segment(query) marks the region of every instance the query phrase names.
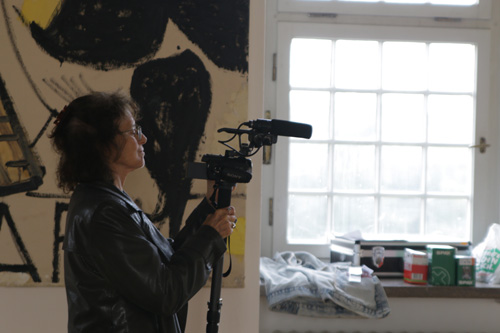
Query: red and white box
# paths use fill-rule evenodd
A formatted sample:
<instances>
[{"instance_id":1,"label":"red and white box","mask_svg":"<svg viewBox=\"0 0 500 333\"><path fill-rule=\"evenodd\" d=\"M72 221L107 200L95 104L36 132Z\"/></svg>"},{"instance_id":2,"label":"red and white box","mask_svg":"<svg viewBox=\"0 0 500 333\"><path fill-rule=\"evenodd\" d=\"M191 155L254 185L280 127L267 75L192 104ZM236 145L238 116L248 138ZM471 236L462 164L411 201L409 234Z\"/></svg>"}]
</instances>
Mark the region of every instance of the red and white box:
<instances>
[{"instance_id":1,"label":"red and white box","mask_svg":"<svg viewBox=\"0 0 500 333\"><path fill-rule=\"evenodd\" d=\"M405 282L413 284L427 284L428 268L428 258L426 252L417 251L409 248L405 248L404 259L404 272L403 276Z\"/></svg>"}]
</instances>

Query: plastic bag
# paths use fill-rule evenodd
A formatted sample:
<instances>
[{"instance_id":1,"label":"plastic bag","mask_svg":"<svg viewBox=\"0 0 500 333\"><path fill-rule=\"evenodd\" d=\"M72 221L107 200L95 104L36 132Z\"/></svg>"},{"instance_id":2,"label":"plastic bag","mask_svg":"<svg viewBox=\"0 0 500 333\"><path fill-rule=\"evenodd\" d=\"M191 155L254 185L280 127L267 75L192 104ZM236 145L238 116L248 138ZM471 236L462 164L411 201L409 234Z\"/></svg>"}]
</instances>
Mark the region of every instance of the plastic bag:
<instances>
[{"instance_id":1,"label":"plastic bag","mask_svg":"<svg viewBox=\"0 0 500 333\"><path fill-rule=\"evenodd\" d=\"M486 236L482 243L475 247L473 251L473 254L477 261L476 270L476 281L492 284L500 284L500 224L492 224L489 228Z\"/></svg>"}]
</instances>

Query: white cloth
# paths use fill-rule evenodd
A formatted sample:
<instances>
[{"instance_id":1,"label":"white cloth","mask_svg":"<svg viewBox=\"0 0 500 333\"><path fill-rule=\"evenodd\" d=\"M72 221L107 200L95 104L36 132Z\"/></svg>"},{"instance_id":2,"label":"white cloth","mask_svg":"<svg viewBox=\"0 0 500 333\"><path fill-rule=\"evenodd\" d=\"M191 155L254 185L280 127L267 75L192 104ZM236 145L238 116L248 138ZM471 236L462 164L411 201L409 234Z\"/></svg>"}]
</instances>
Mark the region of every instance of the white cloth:
<instances>
[{"instance_id":1,"label":"white cloth","mask_svg":"<svg viewBox=\"0 0 500 333\"><path fill-rule=\"evenodd\" d=\"M349 282L349 265L344 263L326 264L308 252L284 252L276 254L273 259L264 257L260 258L260 274L261 282L265 287L267 300L270 310L314 317L350 317L359 315L370 318L382 318L387 316L390 311L386 294L377 276L362 277L359 282Z\"/></svg>"}]
</instances>

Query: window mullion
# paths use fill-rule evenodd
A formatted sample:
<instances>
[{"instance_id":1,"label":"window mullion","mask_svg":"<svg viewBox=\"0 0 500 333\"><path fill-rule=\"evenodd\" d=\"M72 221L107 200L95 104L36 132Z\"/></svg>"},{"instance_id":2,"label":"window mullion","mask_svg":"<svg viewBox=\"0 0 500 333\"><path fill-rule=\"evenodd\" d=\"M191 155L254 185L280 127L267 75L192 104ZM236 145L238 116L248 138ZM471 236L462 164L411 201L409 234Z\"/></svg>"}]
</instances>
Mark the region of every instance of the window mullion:
<instances>
[{"instance_id":1,"label":"window mullion","mask_svg":"<svg viewBox=\"0 0 500 333\"><path fill-rule=\"evenodd\" d=\"M335 173L334 164L335 143L334 139L335 117L335 72L336 66L335 68L336 58L335 54L336 46L336 40L332 40L332 51L331 49L332 58L330 94L329 133L331 133L328 144L329 160L328 158L329 166L329 178L328 182L329 186L327 191L328 213L328 219L330 226L330 237L335 230L335 223L333 209L334 211L334 171Z\"/></svg>"},{"instance_id":2,"label":"window mullion","mask_svg":"<svg viewBox=\"0 0 500 333\"><path fill-rule=\"evenodd\" d=\"M383 44L380 40L378 44L379 48L379 88L377 93L376 120L376 143L375 152L376 156L375 161L376 165L374 166L376 171L375 186L375 218L374 220L376 225L375 227L376 233L380 233L380 223L379 219L380 215L381 199L381 161L382 125L381 127L382 119L382 102L383 88L382 84L383 80Z\"/></svg>"}]
</instances>

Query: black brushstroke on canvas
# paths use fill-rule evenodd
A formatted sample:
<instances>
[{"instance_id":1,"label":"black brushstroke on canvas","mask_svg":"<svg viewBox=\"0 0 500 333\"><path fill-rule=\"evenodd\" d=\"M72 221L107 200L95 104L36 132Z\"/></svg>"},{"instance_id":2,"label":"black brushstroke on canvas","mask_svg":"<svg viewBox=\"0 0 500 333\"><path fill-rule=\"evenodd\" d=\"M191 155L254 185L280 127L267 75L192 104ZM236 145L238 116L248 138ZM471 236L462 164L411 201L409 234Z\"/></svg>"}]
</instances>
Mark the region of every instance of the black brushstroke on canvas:
<instances>
[{"instance_id":1,"label":"black brushstroke on canvas","mask_svg":"<svg viewBox=\"0 0 500 333\"><path fill-rule=\"evenodd\" d=\"M38 141L45 132L47 128L49 123L53 117L57 116L57 111L49 106L49 105L45 100L37 86L33 80L25 64L22 56L17 44L14 34L11 21L9 15L7 14L5 0L0 0L0 3L6 28L7 34L9 38L10 44L17 60L31 88L39 100L42 104L50 113L48 119L42 127L38 134L30 145L29 144L30 148L34 147ZM17 11L23 22L25 22L24 18L21 17L19 11Z\"/></svg>"},{"instance_id":2,"label":"black brushstroke on canvas","mask_svg":"<svg viewBox=\"0 0 500 333\"><path fill-rule=\"evenodd\" d=\"M184 211L187 201L190 197L191 179L187 179L185 172L188 162L194 161L198 147L203 135L206 121L209 113L212 98L210 76L200 59L189 49L180 54L164 59L158 59L139 66L135 71L132 79L130 91L133 98L139 104L141 111L141 118L139 122L148 138L145 148L145 156L146 166L151 176L156 182L160 191L159 200L156 211L152 215L153 221L161 221L168 217L171 236L175 236L180 228Z\"/></svg>"},{"instance_id":3,"label":"black brushstroke on canvas","mask_svg":"<svg viewBox=\"0 0 500 333\"><path fill-rule=\"evenodd\" d=\"M68 104L76 98L90 93L94 90L85 82L85 81L81 72L77 78L73 77L67 78L63 75L59 78L52 78L48 79L43 77L42 81L46 86L56 94L63 100Z\"/></svg>"},{"instance_id":4,"label":"black brushstroke on canvas","mask_svg":"<svg viewBox=\"0 0 500 333\"><path fill-rule=\"evenodd\" d=\"M67 199L69 200L71 196L70 194L59 194L49 193L33 192L29 191L25 193L26 196L31 197L40 198L59 199Z\"/></svg>"},{"instance_id":5,"label":"black brushstroke on canvas","mask_svg":"<svg viewBox=\"0 0 500 333\"><path fill-rule=\"evenodd\" d=\"M198 45L201 49L218 67L233 71L248 72L249 5L249 0L173 0L169 2L169 15L172 20L179 28L194 44Z\"/></svg>"},{"instance_id":6,"label":"black brushstroke on canvas","mask_svg":"<svg viewBox=\"0 0 500 333\"><path fill-rule=\"evenodd\" d=\"M154 56L162 44L168 20L166 9L167 1L157 0L126 1L122 0L91 0L87 1L71 0L65 0L47 28L44 29L34 22L30 24L31 32L34 39L48 54L62 62L66 61L101 70L107 70L125 67L131 67Z\"/></svg>"},{"instance_id":7,"label":"black brushstroke on canvas","mask_svg":"<svg viewBox=\"0 0 500 333\"><path fill-rule=\"evenodd\" d=\"M53 255L53 259L52 264L53 268L52 277L52 283L58 283L60 280L59 276L60 248L64 240L64 234L61 234L61 227L62 213L68 210L69 204L61 202L56 202L55 214L54 223L54 232Z\"/></svg>"},{"instance_id":8,"label":"black brushstroke on canvas","mask_svg":"<svg viewBox=\"0 0 500 333\"><path fill-rule=\"evenodd\" d=\"M172 0L168 1L154 0L143 1L103 0L80 1L74 0L65 0L47 28L43 29L35 21L30 24L32 36L41 47L50 55L61 62L72 62L102 70L107 70L125 67L132 67L154 57L162 43L167 24L170 18L190 40L197 45L218 67L233 71L248 72L249 0Z\"/></svg>"},{"instance_id":9,"label":"black brushstroke on canvas","mask_svg":"<svg viewBox=\"0 0 500 333\"><path fill-rule=\"evenodd\" d=\"M0 168L0 173L2 182L0 186L0 196L5 196L17 193L20 193L36 189L43 183L43 178L45 174L45 169L41 164L37 156L30 145L24 129L20 122L16 112L11 98L7 90L5 83L0 74L0 102L6 114L0 118L0 143L6 143L1 149L11 149L11 155L18 158L17 160L4 161ZM8 168L13 168L17 169L21 172L28 171L30 177L26 179L11 179L8 175ZM18 156L18 149L23 156Z\"/></svg>"},{"instance_id":10,"label":"black brushstroke on canvas","mask_svg":"<svg viewBox=\"0 0 500 333\"><path fill-rule=\"evenodd\" d=\"M34 282L41 282L40 276L39 276L37 268L34 264L28 251L25 246L21 236L18 231L14 221L10 213L9 207L4 203L0 203L0 231L4 217L9 228L19 253L24 264L0 264L0 272L27 273L29 273L31 277Z\"/></svg>"},{"instance_id":11,"label":"black brushstroke on canvas","mask_svg":"<svg viewBox=\"0 0 500 333\"><path fill-rule=\"evenodd\" d=\"M57 116L56 111L51 108L42 96L40 91L35 83L31 77L25 64L20 51L17 45L13 30L11 21L6 9L6 5L5 0L0 0L4 21L11 46L13 51L30 86L37 97L47 110L51 111L51 116ZM2 47L6 47L6 45L2 45Z\"/></svg>"}]
</instances>

